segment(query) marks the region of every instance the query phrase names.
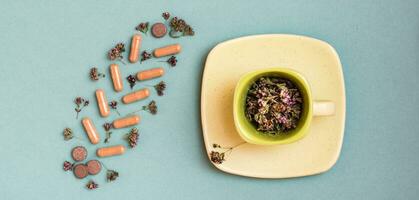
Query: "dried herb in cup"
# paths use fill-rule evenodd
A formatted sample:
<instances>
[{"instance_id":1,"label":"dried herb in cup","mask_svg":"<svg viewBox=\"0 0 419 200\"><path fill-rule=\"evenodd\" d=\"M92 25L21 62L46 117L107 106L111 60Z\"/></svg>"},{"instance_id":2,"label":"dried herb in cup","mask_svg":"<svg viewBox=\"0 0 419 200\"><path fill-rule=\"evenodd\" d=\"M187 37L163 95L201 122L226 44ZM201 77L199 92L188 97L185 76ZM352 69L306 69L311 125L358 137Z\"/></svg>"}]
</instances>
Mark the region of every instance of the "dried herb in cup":
<instances>
[{"instance_id":1,"label":"dried herb in cup","mask_svg":"<svg viewBox=\"0 0 419 200\"><path fill-rule=\"evenodd\" d=\"M245 114L248 120L260 131L264 133L277 134L281 134L296 128L299 120L301 116L303 99L297 86L287 79L276 77L261 77L252 84L247 94L245 106Z\"/></svg>"}]
</instances>

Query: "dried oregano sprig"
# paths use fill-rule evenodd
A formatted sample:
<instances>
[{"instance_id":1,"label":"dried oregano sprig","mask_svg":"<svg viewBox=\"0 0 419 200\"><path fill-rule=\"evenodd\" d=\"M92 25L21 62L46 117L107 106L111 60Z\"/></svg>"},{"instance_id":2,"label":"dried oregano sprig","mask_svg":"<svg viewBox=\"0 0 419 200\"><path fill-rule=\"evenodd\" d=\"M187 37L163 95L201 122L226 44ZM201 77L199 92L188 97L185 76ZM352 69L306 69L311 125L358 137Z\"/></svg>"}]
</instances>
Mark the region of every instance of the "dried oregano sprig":
<instances>
[{"instance_id":1,"label":"dried oregano sprig","mask_svg":"<svg viewBox=\"0 0 419 200\"><path fill-rule=\"evenodd\" d=\"M222 147L221 145L214 143L212 147L215 149L222 149L225 151L211 151L209 156L210 156L211 161L216 164L222 164L225 160L226 156L227 157L226 153L228 153L228 156L233 150L233 149L241 145L246 143L247 142L243 142L231 147Z\"/></svg>"},{"instance_id":2,"label":"dried oregano sprig","mask_svg":"<svg viewBox=\"0 0 419 200\"><path fill-rule=\"evenodd\" d=\"M157 110L158 108L155 101L153 99L147 106L143 106L142 109L143 110L147 111L154 115L157 114Z\"/></svg>"},{"instance_id":3,"label":"dried oregano sprig","mask_svg":"<svg viewBox=\"0 0 419 200\"><path fill-rule=\"evenodd\" d=\"M134 127L135 128L132 128L129 134L128 133L126 140L127 138L128 145L132 148L134 148L137 144L139 136L139 134L138 129Z\"/></svg>"},{"instance_id":4,"label":"dried oregano sprig","mask_svg":"<svg viewBox=\"0 0 419 200\"><path fill-rule=\"evenodd\" d=\"M151 58L152 58L152 54L147 52L145 49L141 54L141 58L140 62L142 62Z\"/></svg>"},{"instance_id":5,"label":"dried oregano sprig","mask_svg":"<svg viewBox=\"0 0 419 200\"><path fill-rule=\"evenodd\" d=\"M70 140L74 137L72 129L68 128L65 128L63 132L64 140L68 141L69 140Z\"/></svg>"},{"instance_id":6,"label":"dried oregano sprig","mask_svg":"<svg viewBox=\"0 0 419 200\"><path fill-rule=\"evenodd\" d=\"M184 36L192 36L195 34L192 27L188 24L187 25L186 21L177 17L173 17L170 22L170 25L171 29L169 33L170 37L175 38L176 38Z\"/></svg>"},{"instance_id":7,"label":"dried oregano sprig","mask_svg":"<svg viewBox=\"0 0 419 200\"><path fill-rule=\"evenodd\" d=\"M135 29L138 31L143 32L141 33L147 34L147 33L149 29L149 22L144 22L140 23L139 25L137 25Z\"/></svg>"},{"instance_id":8,"label":"dried oregano sprig","mask_svg":"<svg viewBox=\"0 0 419 200\"><path fill-rule=\"evenodd\" d=\"M262 77L257 80L251 85L246 98L245 108L245 115L250 122L256 126L257 130L265 133L269 133L274 135L284 133L295 128L296 128L301 115L303 99L297 87L289 80L277 77Z\"/></svg>"},{"instance_id":9,"label":"dried oregano sprig","mask_svg":"<svg viewBox=\"0 0 419 200\"><path fill-rule=\"evenodd\" d=\"M164 61L159 61L162 62L167 62L171 67L175 67L177 63L178 60L177 60L176 56L171 56L170 58Z\"/></svg>"},{"instance_id":10,"label":"dried oregano sprig","mask_svg":"<svg viewBox=\"0 0 419 200\"><path fill-rule=\"evenodd\" d=\"M89 105L89 100L85 99L81 97L76 97L76 100L75 98L74 102L76 105L76 106L75 110L77 114L76 115L76 119L78 119L78 116L80 112L81 112L83 108Z\"/></svg>"},{"instance_id":11,"label":"dried oregano sprig","mask_svg":"<svg viewBox=\"0 0 419 200\"><path fill-rule=\"evenodd\" d=\"M65 172L66 171L72 170L73 166L73 164L71 162L67 161L66 160L63 164L63 168Z\"/></svg>"},{"instance_id":12,"label":"dried oregano sprig","mask_svg":"<svg viewBox=\"0 0 419 200\"><path fill-rule=\"evenodd\" d=\"M86 184L86 188L90 190L92 190L98 188L99 186L97 183L92 180L91 180Z\"/></svg>"},{"instance_id":13,"label":"dried oregano sprig","mask_svg":"<svg viewBox=\"0 0 419 200\"><path fill-rule=\"evenodd\" d=\"M110 108L115 110L120 117L120 114L117 108L118 102L114 100L110 102L109 103Z\"/></svg>"},{"instance_id":14,"label":"dried oregano sprig","mask_svg":"<svg viewBox=\"0 0 419 200\"><path fill-rule=\"evenodd\" d=\"M126 64L123 60L123 58L122 53L125 52L125 47L124 43L118 43L115 47L108 51L108 57L110 60L114 60L118 59L120 61L124 64Z\"/></svg>"},{"instance_id":15,"label":"dried oregano sprig","mask_svg":"<svg viewBox=\"0 0 419 200\"><path fill-rule=\"evenodd\" d=\"M131 90L136 84L136 80L137 81L135 77L132 75L130 75L126 78L130 85Z\"/></svg>"},{"instance_id":16,"label":"dried oregano sprig","mask_svg":"<svg viewBox=\"0 0 419 200\"><path fill-rule=\"evenodd\" d=\"M110 182L114 181L119 177L119 173L117 171L113 170L107 170L107 181Z\"/></svg>"},{"instance_id":17,"label":"dried oregano sprig","mask_svg":"<svg viewBox=\"0 0 419 200\"><path fill-rule=\"evenodd\" d=\"M111 137L112 132L110 131L112 128L112 124L110 123L105 123L103 124L103 128L104 128L106 133L106 137L104 141L104 143L108 143Z\"/></svg>"},{"instance_id":18,"label":"dried oregano sprig","mask_svg":"<svg viewBox=\"0 0 419 200\"><path fill-rule=\"evenodd\" d=\"M158 95L159 96L163 96L164 94L164 92L166 88L166 83L164 81L160 81L159 83L153 86L156 91Z\"/></svg>"},{"instance_id":19,"label":"dried oregano sprig","mask_svg":"<svg viewBox=\"0 0 419 200\"><path fill-rule=\"evenodd\" d=\"M170 17L170 13L168 12L164 12L163 11L162 16L165 20L168 20Z\"/></svg>"},{"instance_id":20,"label":"dried oregano sprig","mask_svg":"<svg viewBox=\"0 0 419 200\"><path fill-rule=\"evenodd\" d=\"M100 78L104 78L105 76L105 74L98 71L99 70L95 67L94 67L90 69L90 71L89 75L91 80L96 81L100 79Z\"/></svg>"}]
</instances>

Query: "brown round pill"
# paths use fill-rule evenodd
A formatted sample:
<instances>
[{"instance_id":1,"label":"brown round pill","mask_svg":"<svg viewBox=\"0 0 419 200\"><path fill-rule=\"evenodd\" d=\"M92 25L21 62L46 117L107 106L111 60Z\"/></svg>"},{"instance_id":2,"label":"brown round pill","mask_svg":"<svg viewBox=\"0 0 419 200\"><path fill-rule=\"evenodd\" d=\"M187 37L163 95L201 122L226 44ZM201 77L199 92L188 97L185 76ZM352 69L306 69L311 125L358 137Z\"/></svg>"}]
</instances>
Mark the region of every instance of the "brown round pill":
<instances>
[{"instance_id":1,"label":"brown round pill","mask_svg":"<svg viewBox=\"0 0 419 200\"><path fill-rule=\"evenodd\" d=\"M88 175L88 171L87 167L83 164L77 164L77 165L73 167L73 172L75 176L75 177L80 179L84 178Z\"/></svg>"},{"instance_id":2,"label":"brown round pill","mask_svg":"<svg viewBox=\"0 0 419 200\"><path fill-rule=\"evenodd\" d=\"M88 161L86 165L87 165L87 170L89 174L94 175L98 174L101 170L101 163L97 160L91 160L89 161Z\"/></svg>"},{"instance_id":3,"label":"brown round pill","mask_svg":"<svg viewBox=\"0 0 419 200\"><path fill-rule=\"evenodd\" d=\"M83 161L87 156L87 151L85 147L81 146L76 146L78 147L73 148L72 152L72 156L75 161Z\"/></svg>"},{"instance_id":4,"label":"brown round pill","mask_svg":"<svg viewBox=\"0 0 419 200\"><path fill-rule=\"evenodd\" d=\"M167 30L166 26L162 23L156 23L152 26L151 31L152 35L157 38L160 38L165 36L167 32Z\"/></svg>"}]
</instances>

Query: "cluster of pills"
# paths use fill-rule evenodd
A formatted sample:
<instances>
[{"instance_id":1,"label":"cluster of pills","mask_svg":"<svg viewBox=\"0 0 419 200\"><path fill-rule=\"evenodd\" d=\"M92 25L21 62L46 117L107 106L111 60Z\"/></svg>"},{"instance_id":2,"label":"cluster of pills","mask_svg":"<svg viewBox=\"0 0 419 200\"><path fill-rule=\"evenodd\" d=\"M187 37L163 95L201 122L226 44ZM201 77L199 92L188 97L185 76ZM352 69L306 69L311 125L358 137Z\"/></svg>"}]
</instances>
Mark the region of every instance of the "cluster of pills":
<instances>
[{"instance_id":1,"label":"cluster of pills","mask_svg":"<svg viewBox=\"0 0 419 200\"><path fill-rule=\"evenodd\" d=\"M73 172L76 177L80 179L87 177L89 175L93 175L97 174L101 171L102 165L98 160L91 160L85 163L79 163L86 159L87 155L86 147L78 146L72 149L72 157L78 163L73 168ZM80 121L91 144L98 144L100 141L100 135L91 118L85 117ZM103 89L97 89L95 92L98 108L100 116L105 118L110 115L110 107L105 93ZM121 75L121 69L117 64L113 63L109 67L113 88L115 92L119 92L123 91L123 83ZM112 123L112 128L117 129L134 126L140 123L140 116L133 114L114 120ZM129 104L146 98L150 96L150 92L148 88L143 88L124 95L120 100L125 104ZM142 39L141 34L135 34L132 38L128 60L132 63L138 62ZM163 76L165 72L164 68L160 67L139 71L136 75L136 79L139 81L143 81ZM115 146L111 146L99 148L95 151L98 157L106 157L124 154L126 148L122 145L117 145ZM157 58L176 54L181 51L181 46L178 44L173 44L159 48L158 48L153 51L153 55ZM156 38L163 37L166 33L166 28L163 23L164 30L160 24L155 24L152 28L152 33Z\"/></svg>"}]
</instances>

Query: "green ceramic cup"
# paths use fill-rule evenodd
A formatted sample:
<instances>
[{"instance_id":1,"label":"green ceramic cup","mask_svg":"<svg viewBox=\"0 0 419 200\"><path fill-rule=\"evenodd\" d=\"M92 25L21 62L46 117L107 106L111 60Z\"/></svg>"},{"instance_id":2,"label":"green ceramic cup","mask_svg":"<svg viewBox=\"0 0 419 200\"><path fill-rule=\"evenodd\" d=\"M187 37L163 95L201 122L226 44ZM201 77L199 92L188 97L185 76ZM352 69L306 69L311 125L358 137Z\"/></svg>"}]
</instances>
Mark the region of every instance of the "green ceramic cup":
<instances>
[{"instance_id":1,"label":"green ceramic cup","mask_svg":"<svg viewBox=\"0 0 419 200\"><path fill-rule=\"evenodd\" d=\"M249 143L263 145L286 144L291 143L303 138L307 133L309 129L313 116L324 116L333 115L335 112L335 104L330 101L314 101L312 95L311 90L307 81L299 72L285 68L270 68L268 69L257 70L246 74L241 77L236 86L234 94L233 107L234 122L237 131L244 140ZM296 128L284 134L277 135L265 134L257 130L253 124L245 117L245 101L249 87L253 83L262 76L273 76L285 78L293 82L299 89L303 97L303 112Z\"/></svg>"}]
</instances>

